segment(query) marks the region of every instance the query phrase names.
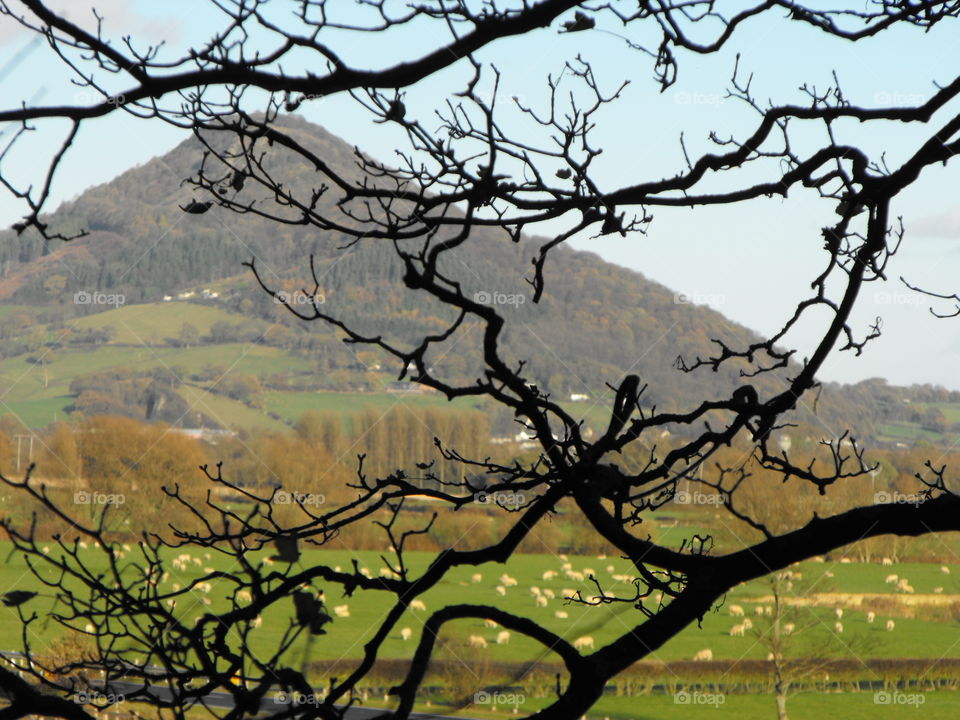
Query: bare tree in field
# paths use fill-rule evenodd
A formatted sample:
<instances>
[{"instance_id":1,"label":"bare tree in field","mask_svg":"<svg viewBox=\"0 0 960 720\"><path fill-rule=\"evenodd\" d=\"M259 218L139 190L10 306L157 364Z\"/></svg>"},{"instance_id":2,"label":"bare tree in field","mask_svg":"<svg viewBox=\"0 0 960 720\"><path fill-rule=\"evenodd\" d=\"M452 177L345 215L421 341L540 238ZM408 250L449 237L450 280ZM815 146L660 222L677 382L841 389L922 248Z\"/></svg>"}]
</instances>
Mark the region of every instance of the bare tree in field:
<instances>
[{"instance_id":1,"label":"bare tree in field","mask_svg":"<svg viewBox=\"0 0 960 720\"><path fill-rule=\"evenodd\" d=\"M838 87L806 90L799 105L766 105L752 95L750 82L736 69L728 92L756 115L745 135L715 139L714 151L693 157L678 150L677 172L668 178L646 177L642 166L627 185L609 188L595 177L594 163L601 150L592 133L603 109L616 106L622 78L597 78L587 58L567 58L562 79L550 77L545 104L517 100L523 131L501 125L502 98L488 91L502 72L479 59L487 45L544 29L583 36L610 27L636 50L636 75L653 70L649 112L655 112L657 92L674 83L687 55L710 56L741 41L757 17L772 15L847 44L882 36L895 27L954 24L960 5L947 1L881 0L830 10L773 0L721 14L710 1L580 3L575 0L475 3L430 0L407 7L369 0L353 21L322 0L298 2L299 13L278 15L267 2L216 0L225 18L221 31L182 57L106 38L34 0L0 3L4 22L18 22L41 37L85 91L103 99L85 104L11 106L0 112L12 148L35 132L67 133L51 153L45 182L27 186L0 155L0 181L26 209L17 231L52 239L73 233L50 225L42 214L62 159L88 120L122 112L192 130L207 149L193 182L198 198L182 209L197 215L216 207L392 247L406 288L447 308L448 326L412 342L358 328L319 302L289 307L301 318L334 326L352 344L380 350L394 359L399 375L453 398L485 398L510 410L539 445L538 458L526 463L464 457L438 439L445 457L463 463L463 478L422 489L430 467L403 468L379 478L357 470L354 501L320 511L304 503L293 520L276 516L270 498L231 484L228 468L206 468L210 483L231 486L253 504L248 514L167 491L182 500L195 522L163 536L148 536L122 560L105 524L74 518L29 477L4 481L71 527L46 555L32 527L3 526L58 598L54 620L87 638L89 650L52 668L38 660L26 668L32 684L0 671L0 684L12 703L2 716L90 717L66 697L124 680L127 700L142 700L180 716L215 691L230 693L235 705L223 717L341 717L407 608L457 568L510 560L520 544L562 504L573 504L595 532L631 562L636 580L626 594L602 586L587 604L628 606L623 634L600 648L579 647L530 619L481 602L430 608L405 679L392 689L391 717L408 718L445 625L464 619L486 619L537 642L566 668L554 699L531 717L546 720L579 718L599 699L608 681L706 615L732 587L864 538L960 530L960 500L948 491L942 467L917 468L928 486L923 502L858 507L777 530L740 510L735 497L746 467L724 467L715 483L731 515L752 525L759 539L738 551L718 554L704 537L677 549L651 541L641 522L724 447L745 438L754 447L749 462L827 493L870 469L857 443L830 443L825 461L795 463L771 441L772 434L811 389L828 355L842 349L858 354L880 327L858 332L849 320L865 285L884 276L904 232L889 207L934 164L949 163L960 148L960 75L943 83L924 103L907 108L858 105ZM707 372L732 363L742 369L743 384L730 396L712 397L679 412L659 412L644 402L645 386L637 375L609 379L613 397L604 431L587 438L579 421L530 379L537 358L504 354L510 315L478 299L469 277L450 259L492 227L511 239L545 221L561 219L567 227L537 248L528 275L535 303L551 284L551 253L577 233L636 235L652 222L651 210L739 204L774 195L788 200L807 189L836 211L835 221L811 241L823 246L823 268L778 333L745 348L718 344L716 354L677 363L686 372ZM343 177L280 122L308 97L347 94L406 141L395 167L358 155L359 177ZM427 494L449 513L473 502L481 488L490 497L509 492L524 497L520 507L503 508L507 530L486 548L440 552L423 573L410 570L404 544L427 527L405 523L405 498ZM287 650L303 634L320 644L332 614L324 601L339 589L382 598L383 618L354 669L316 691ZM187 620L172 609L197 588L165 589L157 580L175 552L166 545L204 549L227 557L234 570L203 577L231 597L231 609ZM353 524L379 521L389 543L392 577L371 578L354 569L303 564L296 547L325 543ZM837 124L912 123L926 135L898 166L834 139ZM405 106L405 89L452 66L471 68L471 79L431 117L418 117ZM414 25L430 27L429 43L396 44L395 64L367 71L351 66L337 42L372 42ZM439 375L430 360L470 327L481 329L473 348L481 365L474 382L460 383ZM686 439L628 473L610 461L667 429ZM270 608L285 608L289 623L271 652L254 654L248 645L259 619ZM823 326L818 343L801 365L782 344L788 331L815 314ZM269 152L297 156L316 178L307 192L285 182ZM101 547L108 572L94 574L76 551L80 539ZM782 391L760 395L749 378L791 368ZM270 700L278 690L311 699L288 708ZM277 548L272 566L250 558L263 545ZM27 628L39 619L13 598ZM266 293L280 292L250 264ZM320 284L307 273L307 293Z\"/></svg>"}]
</instances>

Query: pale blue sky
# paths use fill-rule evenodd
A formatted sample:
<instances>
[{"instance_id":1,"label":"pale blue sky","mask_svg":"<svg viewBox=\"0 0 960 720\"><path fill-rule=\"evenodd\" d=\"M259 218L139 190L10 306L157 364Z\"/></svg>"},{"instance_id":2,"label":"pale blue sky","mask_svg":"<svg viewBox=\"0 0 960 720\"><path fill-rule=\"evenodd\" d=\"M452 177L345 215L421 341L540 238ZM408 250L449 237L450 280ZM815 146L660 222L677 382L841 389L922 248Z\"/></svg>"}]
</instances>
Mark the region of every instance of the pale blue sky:
<instances>
[{"instance_id":1,"label":"pale blue sky","mask_svg":"<svg viewBox=\"0 0 960 720\"><path fill-rule=\"evenodd\" d=\"M691 156L708 149L707 132L744 137L756 123L756 114L724 96L733 67L733 51L740 50L742 73L752 73L755 96L781 104L805 102L797 87L804 82L822 88L831 83L834 69L849 100L870 106L886 100L914 105L934 92L933 82L947 83L960 65L960 36L954 23L927 34L903 29L857 45L827 39L822 33L768 15L742 27L728 51L705 57L682 55L678 84L662 95L653 80L651 59L625 47L615 34L598 31L561 36L554 26L521 38L499 41L478 56L503 70L502 99L517 95L529 103L543 102L545 74L559 72L577 53L593 63L606 90L629 78L631 84L622 98L599 117L593 143L606 151L596 165L596 177L605 189L675 174L684 168L678 134L682 130ZM779 327L824 261L820 228L836 219L831 204L799 192L786 200L774 199L730 207L690 210L657 209L648 236L578 239L573 246L590 250L712 306L737 321L765 334ZM960 292L960 207L956 199L958 168L932 168L896 203L907 227L906 241L889 266L890 282L866 288L855 321L859 331L877 314L884 318L884 335L856 359L846 353L830 359L820 378L848 382L881 375L898 384L933 382L960 390L960 320L936 320L926 311L931 302L900 285L898 275L943 292ZM117 115L86 125L57 179L51 206L171 148L185 136L168 126ZM161 4L112 0L96 4L107 19L107 27L143 37L168 37L173 49L204 39L216 20L206 5L195 0L169 0ZM300 114L377 157L389 160L398 144L397 126L377 125L346 96L303 103ZM0 79L0 91L5 107L42 91L41 103L68 101L78 92L64 81L63 70L42 45ZM388 64L400 54L428 52L436 37L420 27L369 43L342 33L332 40L353 64L374 67ZM923 129L891 124L873 129L850 123L836 126L840 142L856 142L894 166L920 143ZM429 121L439 99L461 88L468 68L461 64L409 90L405 100L410 114ZM30 40L0 17L0 68ZM812 316L791 338L800 355L809 352L825 318ZM24 174L39 166L36 146L27 145L7 162ZM821 126L796 127L798 147L823 142ZM23 214L8 195L0 196L0 223L10 224ZM79 22L86 2L61 2ZM959 109L955 104L934 117L934 126ZM534 230L540 234L563 228L563 220ZM45 123L42 132L57 131L56 123ZM598 27L620 30L603 18ZM751 171L742 178L771 177Z\"/></svg>"}]
</instances>

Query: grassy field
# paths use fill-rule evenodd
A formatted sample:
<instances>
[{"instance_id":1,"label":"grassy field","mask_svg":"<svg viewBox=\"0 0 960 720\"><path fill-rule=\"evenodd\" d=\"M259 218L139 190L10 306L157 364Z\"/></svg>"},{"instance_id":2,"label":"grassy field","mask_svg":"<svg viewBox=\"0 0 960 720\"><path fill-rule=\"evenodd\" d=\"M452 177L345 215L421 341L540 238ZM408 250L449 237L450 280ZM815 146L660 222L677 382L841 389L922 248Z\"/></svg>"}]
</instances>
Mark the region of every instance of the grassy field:
<instances>
[{"instance_id":1,"label":"grassy field","mask_svg":"<svg viewBox=\"0 0 960 720\"><path fill-rule=\"evenodd\" d=\"M208 334L212 325L218 322L233 324L241 323L248 328L266 329L267 324L214 306L183 302L169 302L125 306L77 319L70 324L81 329L98 329L113 325L116 333L112 341L119 344L148 345L164 344L168 338L178 338L183 324L188 322L194 326L201 335Z\"/></svg>"}]
</instances>

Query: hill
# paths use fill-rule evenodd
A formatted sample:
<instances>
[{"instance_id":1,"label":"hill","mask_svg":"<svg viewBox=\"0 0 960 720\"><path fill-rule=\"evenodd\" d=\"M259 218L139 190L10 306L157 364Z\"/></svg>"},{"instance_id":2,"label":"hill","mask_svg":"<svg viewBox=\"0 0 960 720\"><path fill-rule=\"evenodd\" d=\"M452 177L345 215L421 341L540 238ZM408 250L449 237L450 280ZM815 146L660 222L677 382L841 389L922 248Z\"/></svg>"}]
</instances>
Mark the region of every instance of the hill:
<instances>
[{"instance_id":1,"label":"hill","mask_svg":"<svg viewBox=\"0 0 960 720\"><path fill-rule=\"evenodd\" d=\"M293 398L296 393L385 391L396 369L372 353L356 355L327 328L295 321L256 287L240 264L254 256L273 284L291 289L307 284L306 259L315 256L327 307L361 329L407 340L438 329L451 319L449 310L402 287L400 266L389 246L379 241L344 247L344 236L300 225L278 224L253 215L238 215L216 208L203 215L188 215L179 208L195 196L180 181L196 172L203 156L200 142L191 138L164 155L85 192L44 219L59 230L90 229L90 235L70 243L42 243L28 234L0 233L0 303L8 309L0 318L0 380L13 384L9 401L38 423L55 410L71 412L89 374L121 366L141 374L157 367L178 368L202 388L211 389L213 365L232 376L255 377L259 386L233 397L268 417L267 426L290 420L283 408L311 406ZM678 355L688 359L713 353L712 337L736 347L758 340L757 335L707 307L694 305L639 273L605 262L594 254L559 248L547 265L547 289L538 307L529 302L529 262L537 241L528 237L518 243L481 228L451 261L467 292L501 293L522 299L508 309L507 355L526 360L530 379L559 397L588 396L591 417L607 395L606 384L634 371L649 385L644 402L666 409L691 408L705 397L727 394L742 381L733 363L716 373L704 369L687 375L674 368ZM828 386L817 404L819 420L801 408L798 419L840 429L856 417L858 437L880 437L877 421L886 423L889 438L903 430L890 423L912 423L902 392L886 389L887 405L877 404L875 392ZM289 132L345 174L351 175L356 150L320 128L291 115L282 120ZM467 327L456 341L432 358L434 365L455 378L476 377L478 334ZM306 188L315 184L314 170L280 149L267 151L268 165L289 188ZM778 392L793 369L757 380L760 394ZM223 406L218 413L199 413L212 423L214 414L240 417ZM180 388L177 392L188 406L200 400ZM960 399L947 393L928 402L953 403ZM262 201L254 189L244 190L252 201Z\"/></svg>"}]
</instances>

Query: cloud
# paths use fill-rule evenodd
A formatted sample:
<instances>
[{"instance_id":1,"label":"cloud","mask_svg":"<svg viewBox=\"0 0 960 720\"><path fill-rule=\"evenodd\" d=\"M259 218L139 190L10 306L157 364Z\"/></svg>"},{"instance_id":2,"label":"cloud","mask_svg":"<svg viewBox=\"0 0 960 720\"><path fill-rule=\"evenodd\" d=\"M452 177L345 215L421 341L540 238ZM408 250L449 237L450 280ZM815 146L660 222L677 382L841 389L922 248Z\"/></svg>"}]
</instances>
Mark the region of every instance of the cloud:
<instances>
[{"instance_id":1,"label":"cloud","mask_svg":"<svg viewBox=\"0 0 960 720\"><path fill-rule=\"evenodd\" d=\"M155 44L162 40L173 42L179 38L184 18L171 15L163 17L149 17L137 11L136 3L129 0L99 0L87 3L74 0L52 0L46 3L49 8L91 33L97 33L97 20L93 11L94 7L103 21L103 35L116 39L128 34L139 40ZM0 16L0 43L29 42L32 33L15 20L7 16ZM33 19L32 12L16 0L9 3L12 15Z\"/></svg>"}]
</instances>

